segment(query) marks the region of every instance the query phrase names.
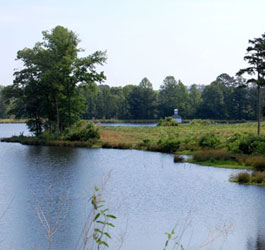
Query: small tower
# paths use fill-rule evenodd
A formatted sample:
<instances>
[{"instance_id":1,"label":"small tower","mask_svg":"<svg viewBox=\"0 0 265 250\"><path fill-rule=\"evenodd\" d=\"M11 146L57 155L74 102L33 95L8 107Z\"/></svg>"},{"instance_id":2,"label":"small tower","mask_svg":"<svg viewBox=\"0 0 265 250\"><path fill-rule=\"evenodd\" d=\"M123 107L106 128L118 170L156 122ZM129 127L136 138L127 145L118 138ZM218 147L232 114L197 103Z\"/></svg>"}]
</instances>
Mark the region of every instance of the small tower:
<instances>
[{"instance_id":1,"label":"small tower","mask_svg":"<svg viewBox=\"0 0 265 250\"><path fill-rule=\"evenodd\" d=\"M178 109L174 109L174 111L173 120L179 123L182 123L182 119L180 115L178 113Z\"/></svg>"}]
</instances>

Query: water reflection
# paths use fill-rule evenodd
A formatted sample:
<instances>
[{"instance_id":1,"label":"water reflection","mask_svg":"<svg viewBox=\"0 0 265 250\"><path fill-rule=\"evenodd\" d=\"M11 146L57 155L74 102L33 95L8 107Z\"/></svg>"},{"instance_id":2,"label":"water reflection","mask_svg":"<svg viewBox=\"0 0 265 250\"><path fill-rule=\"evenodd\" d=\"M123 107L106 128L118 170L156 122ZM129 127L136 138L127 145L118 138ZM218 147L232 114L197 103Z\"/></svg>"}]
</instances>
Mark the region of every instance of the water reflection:
<instances>
[{"instance_id":1,"label":"water reflection","mask_svg":"<svg viewBox=\"0 0 265 250\"><path fill-rule=\"evenodd\" d=\"M0 214L5 210L13 196L16 196L11 207L0 222L1 245L3 249L31 249L35 244L38 249L45 249L48 245L48 240L44 230L34 210L40 206L48 218L54 223L58 214L61 214L60 221L64 220L64 213L59 211L67 211L67 215L62 226L56 233L54 237L54 249L73 249L81 232L88 211L88 198L91 194L94 185L99 185L103 177L111 171L111 176L106 186L104 197L113 214L119 216L115 222L116 227L112 232L113 238L110 249L116 249L119 243L117 239L120 231L128 221L128 225L123 249L129 250L142 249L146 250L163 249L166 238L164 234L173 228L176 224L180 225L188 217L190 221L187 232L182 237L184 248L187 244L191 247L201 246L208 238L210 233L216 232L225 225L232 225L232 230L225 239L222 237L201 249L214 249L250 250L265 249L265 216L264 212L265 202L265 191L264 187L243 186L228 182L229 175L238 171L234 170L209 168L197 166L192 164L174 164L172 155L130 150L70 148L31 146L7 143L0 143Z\"/></svg>"}]
</instances>

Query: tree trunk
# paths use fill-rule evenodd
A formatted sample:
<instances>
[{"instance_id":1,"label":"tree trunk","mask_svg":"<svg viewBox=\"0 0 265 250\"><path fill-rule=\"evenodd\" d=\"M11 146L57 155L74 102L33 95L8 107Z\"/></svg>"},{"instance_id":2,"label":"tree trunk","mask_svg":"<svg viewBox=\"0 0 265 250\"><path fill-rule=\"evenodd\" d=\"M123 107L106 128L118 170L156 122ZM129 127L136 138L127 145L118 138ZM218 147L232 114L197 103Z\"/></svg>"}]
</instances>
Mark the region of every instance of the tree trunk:
<instances>
[{"instance_id":1,"label":"tree trunk","mask_svg":"<svg viewBox=\"0 0 265 250\"><path fill-rule=\"evenodd\" d=\"M258 90L258 112L257 116L258 120L258 128L257 133L259 137L260 134L260 129L261 113L261 91L260 86L259 84L257 88Z\"/></svg>"}]
</instances>

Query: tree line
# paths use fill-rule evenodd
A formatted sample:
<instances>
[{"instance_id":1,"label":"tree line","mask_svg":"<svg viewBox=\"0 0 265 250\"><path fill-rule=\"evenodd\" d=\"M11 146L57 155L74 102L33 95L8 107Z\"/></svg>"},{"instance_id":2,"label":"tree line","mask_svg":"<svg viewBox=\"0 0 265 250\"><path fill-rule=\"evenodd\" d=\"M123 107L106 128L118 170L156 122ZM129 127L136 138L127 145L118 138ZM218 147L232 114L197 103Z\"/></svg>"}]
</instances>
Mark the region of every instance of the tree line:
<instances>
[{"instance_id":1,"label":"tree line","mask_svg":"<svg viewBox=\"0 0 265 250\"><path fill-rule=\"evenodd\" d=\"M158 119L173 115L173 111L176 107L183 119L204 119L227 120L255 120L257 116L257 104L258 102L257 89L255 85L242 86L248 81L241 77L232 77L225 73L223 73L216 78L210 85L197 85L185 86L181 80L177 80L172 76L166 77L158 90L154 90L151 82L146 77L137 85L127 85L123 87L113 87L106 85L93 82L86 86L80 86L75 90L79 93L78 98L73 96L70 103L73 107L71 117L69 117L69 113L59 126L70 126L70 118L73 123L76 119L77 108L82 110L82 119L119 119L123 120L134 119ZM28 97L31 101L30 107L23 107L20 102L12 102L8 105L4 103L3 98L0 91L0 118L7 118L9 113L15 114L19 118L32 118L32 111L37 118L43 116L44 112L52 107L54 111L50 115L50 119L56 124L56 100L48 104L49 98L45 106L40 106L39 98L35 89ZM63 98L63 103L59 104L60 113L68 113L67 104L67 99ZM17 89L11 86L4 88L5 96L14 94ZM265 100L265 95L262 91L262 100ZM26 112L21 109L30 109ZM48 112L47 117L49 118Z\"/></svg>"},{"instance_id":2,"label":"tree line","mask_svg":"<svg viewBox=\"0 0 265 250\"><path fill-rule=\"evenodd\" d=\"M0 89L0 119L11 115L17 118L27 118L29 127L32 132L39 134L46 130L60 133L80 119L158 119L173 115L173 110L177 108L183 119L192 119L196 118L226 120L255 120L257 116L259 121L263 112L262 103L265 98L263 91L265 72L265 34L248 42L252 45L247 48L247 54L244 58L251 65L239 71L235 77L224 73L218 76L213 82L206 86L194 84L186 87L181 80L177 80L172 76L166 76L159 89L154 91L152 83L145 77L138 85L127 85L123 87L112 87L103 84L106 78L103 72L97 72L97 66L105 63L107 58L106 52L98 51L84 57L79 57L80 52L85 51L77 46L81 42L75 33L62 26L56 26L53 30L42 32L43 38L42 42L37 42L33 48L25 48L17 52L17 60L22 61L23 67L15 71L13 84ZM246 73L254 77L247 80L241 76Z\"/></svg>"},{"instance_id":3,"label":"tree line","mask_svg":"<svg viewBox=\"0 0 265 250\"><path fill-rule=\"evenodd\" d=\"M179 79L178 81L172 76L167 76L158 90L154 90L150 81L146 77L137 85L127 85L123 87L112 87L105 85L94 86L93 90L83 92L87 109L83 116L84 119L155 119L163 118L168 116L172 116L175 108L179 109L179 114L185 119L192 119L197 118L206 119L229 120L256 120L257 94L257 90L255 86L251 85L243 88L242 85L246 83L245 79L241 77L232 77L224 73L219 76L208 86L194 84L190 86L185 86Z\"/></svg>"}]
</instances>

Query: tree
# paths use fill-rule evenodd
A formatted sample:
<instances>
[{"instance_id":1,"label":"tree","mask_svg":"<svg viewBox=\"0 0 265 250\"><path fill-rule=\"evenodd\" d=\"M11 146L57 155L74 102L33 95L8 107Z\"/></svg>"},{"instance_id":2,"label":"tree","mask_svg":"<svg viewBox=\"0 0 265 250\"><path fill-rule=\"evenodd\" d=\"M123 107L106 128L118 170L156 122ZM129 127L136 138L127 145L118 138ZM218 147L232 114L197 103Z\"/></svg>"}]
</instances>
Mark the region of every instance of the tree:
<instances>
[{"instance_id":1,"label":"tree","mask_svg":"<svg viewBox=\"0 0 265 250\"><path fill-rule=\"evenodd\" d=\"M204 118L217 119L225 119L227 118L226 113L225 102L223 90L222 88L222 84L216 81L215 81L210 84L210 85L206 86L202 94L202 103L199 110L200 117Z\"/></svg>"},{"instance_id":2,"label":"tree","mask_svg":"<svg viewBox=\"0 0 265 250\"><path fill-rule=\"evenodd\" d=\"M261 109L261 87L265 85L264 77L265 75L265 33L259 38L254 38L253 40L249 40L249 43L252 45L247 48L247 55L243 58L252 66L242 69L241 68L237 74L239 77L245 73L255 77L252 78L247 80L246 84L253 83L257 85L257 92L258 98L257 113L258 127L257 131L258 135L260 135L260 131Z\"/></svg>"},{"instance_id":3,"label":"tree","mask_svg":"<svg viewBox=\"0 0 265 250\"><path fill-rule=\"evenodd\" d=\"M160 113L160 117L172 116L174 109L178 108L180 113L184 118L188 112L188 107L189 99L187 90L183 83L179 80L178 83L173 76L167 76L164 80L162 85L160 87L158 98L158 104Z\"/></svg>"},{"instance_id":4,"label":"tree","mask_svg":"<svg viewBox=\"0 0 265 250\"><path fill-rule=\"evenodd\" d=\"M139 86L135 86L130 93L128 101L129 101L129 108L131 116L134 119L154 119L155 115L156 101L156 94L153 89L151 82L146 78L142 78L144 79L140 82Z\"/></svg>"},{"instance_id":5,"label":"tree","mask_svg":"<svg viewBox=\"0 0 265 250\"><path fill-rule=\"evenodd\" d=\"M3 97L1 92L3 88L4 87L0 85L0 118L5 118L6 116L6 106L4 102Z\"/></svg>"},{"instance_id":6,"label":"tree","mask_svg":"<svg viewBox=\"0 0 265 250\"><path fill-rule=\"evenodd\" d=\"M15 79L13 85L8 87L4 92L7 99L12 100L13 107L10 111L18 117L22 116L30 119L28 124L31 130L37 134L41 133L45 124L51 131L63 131L65 127L71 127L73 123L79 119L81 114L84 110L84 99L81 94L81 89L95 83L100 83L106 79L103 72L98 73L96 70L96 65L103 65L106 60L106 52L97 51L93 54L79 59L78 53L82 50L78 48L79 40L76 34L61 26L57 26L49 32L43 31L43 41L36 43L32 49L28 48L18 51L17 56L17 60L22 60L24 64L23 69L15 72Z\"/></svg>"},{"instance_id":7,"label":"tree","mask_svg":"<svg viewBox=\"0 0 265 250\"><path fill-rule=\"evenodd\" d=\"M194 85L191 85L189 93L189 99L188 112L189 118L193 118L197 116L197 112L199 105L200 107L201 101L202 101L200 92L199 92L196 84L192 84Z\"/></svg>"}]
</instances>

